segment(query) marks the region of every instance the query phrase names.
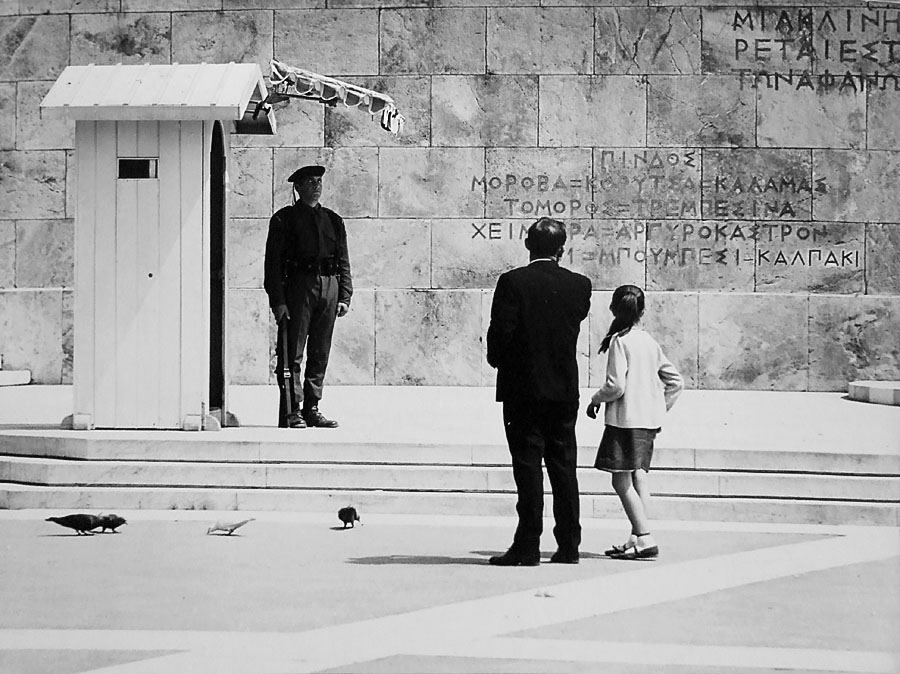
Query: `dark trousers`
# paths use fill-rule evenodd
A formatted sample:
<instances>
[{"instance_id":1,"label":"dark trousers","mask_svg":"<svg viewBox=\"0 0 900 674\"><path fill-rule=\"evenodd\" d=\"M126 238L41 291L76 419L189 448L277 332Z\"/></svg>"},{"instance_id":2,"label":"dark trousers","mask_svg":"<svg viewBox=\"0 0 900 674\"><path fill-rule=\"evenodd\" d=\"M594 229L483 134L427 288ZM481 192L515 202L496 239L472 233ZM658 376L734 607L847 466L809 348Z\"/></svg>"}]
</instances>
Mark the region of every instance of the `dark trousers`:
<instances>
[{"instance_id":1,"label":"dark trousers","mask_svg":"<svg viewBox=\"0 0 900 674\"><path fill-rule=\"evenodd\" d=\"M539 551L543 520L543 485L542 458L545 463L553 496L554 534L558 548L567 553L577 552L581 541L579 494L576 471L577 461L577 449L575 426L578 410L578 402L519 401L503 401L503 415L506 434L518 496L517 506L518 522L512 548L521 555L536 555Z\"/></svg>"},{"instance_id":2,"label":"dark trousers","mask_svg":"<svg viewBox=\"0 0 900 674\"><path fill-rule=\"evenodd\" d=\"M316 406L322 397L324 379L329 358L337 312L338 284L336 276L321 276L313 274L295 274L287 280L286 297L290 318L288 322L288 342L286 350L279 333L276 349L276 377L280 391L279 418L279 427L287 427L287 416ZM283 366L285 354L291 366L291 385L295 409L287 410L284 392ZM304 354L306 358L305 372L303 368Z\"/></svg>"}]
</instances>

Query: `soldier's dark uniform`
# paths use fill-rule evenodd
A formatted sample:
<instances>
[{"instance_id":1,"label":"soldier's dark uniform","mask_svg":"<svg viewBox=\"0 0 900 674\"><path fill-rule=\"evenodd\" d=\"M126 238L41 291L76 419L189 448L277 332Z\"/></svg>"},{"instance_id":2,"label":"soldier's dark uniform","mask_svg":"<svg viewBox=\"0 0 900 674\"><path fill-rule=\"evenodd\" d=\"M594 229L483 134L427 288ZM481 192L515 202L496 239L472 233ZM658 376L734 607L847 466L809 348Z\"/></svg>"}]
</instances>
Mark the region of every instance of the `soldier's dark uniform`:
<instances>
[{"instance_id":1,"label":"soldier's dark uniform","mask_svg":"<svg viewBox=\"0 0 900 674\"><path fill-rule=\"evenodd\" d=\"M338 303L349 305L352 294L352 283L346 231L342 218L333 211L318 204L314 208L298 200L294 205L279 209L270 220L266 246L264 286L273 310L279 305L286 305L289 313L287 355L292 371L291 383L296 409L287 411L285 402L283 368L285 350L279 330L276 373L280 391L279 427L295 426L300 411L308 419L310 410L317 410L329 357ZM300 372L305 350L306 354L305 372L301 382Z\"/></svg>"}]
</instances>

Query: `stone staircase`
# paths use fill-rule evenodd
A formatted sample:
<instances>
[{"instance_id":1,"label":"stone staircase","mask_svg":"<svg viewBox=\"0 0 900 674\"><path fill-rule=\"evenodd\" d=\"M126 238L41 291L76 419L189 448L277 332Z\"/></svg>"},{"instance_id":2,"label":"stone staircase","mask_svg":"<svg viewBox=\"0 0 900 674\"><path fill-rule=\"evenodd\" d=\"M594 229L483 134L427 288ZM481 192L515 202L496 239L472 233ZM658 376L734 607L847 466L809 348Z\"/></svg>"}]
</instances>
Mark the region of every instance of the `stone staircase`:
<instances>
[{"instance_id":1,"label":"stone staircase","mask_svg":"<svg viewBox=\"0 0 900 674\"><path fill-rule=\"evenodd\" d=\"M0 508L43 508L98 511L143 509L273 510L327 512L352 502L361 512L478 515L514 515L515 490L505 445L351 442L299 442L271 428L263 439L254 439L240 428L216 433L97 431L40 434L13 430L0 432ZM900 457L895 453L854 453L736 449L657 448L650 482L654 497L651 516L659 519L758 522L900 525ZM585 446L579 453L583 517L622 518L619 502L610 487L609 475L591 468L596 448Z\"/></svg>"}]
</instances>

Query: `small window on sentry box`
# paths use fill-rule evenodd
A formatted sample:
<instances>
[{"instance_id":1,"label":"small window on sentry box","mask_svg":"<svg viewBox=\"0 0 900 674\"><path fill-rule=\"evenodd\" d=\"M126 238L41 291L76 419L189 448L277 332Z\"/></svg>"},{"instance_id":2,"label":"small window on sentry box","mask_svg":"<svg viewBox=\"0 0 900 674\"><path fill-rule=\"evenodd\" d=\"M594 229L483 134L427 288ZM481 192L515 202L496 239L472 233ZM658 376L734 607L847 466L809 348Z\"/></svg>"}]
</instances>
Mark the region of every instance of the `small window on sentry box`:
<instances>
[{"instance_id":1,"label":"small window on sentry box","mask_svg":"<svg viewBox=\"0 0 900 674\"><path fill-rule=\"evenodd\" d=\"M120 158L118 161L118 179L156 179L158 176L158 159L154 158Z\"/></svg>"}]
</instances>

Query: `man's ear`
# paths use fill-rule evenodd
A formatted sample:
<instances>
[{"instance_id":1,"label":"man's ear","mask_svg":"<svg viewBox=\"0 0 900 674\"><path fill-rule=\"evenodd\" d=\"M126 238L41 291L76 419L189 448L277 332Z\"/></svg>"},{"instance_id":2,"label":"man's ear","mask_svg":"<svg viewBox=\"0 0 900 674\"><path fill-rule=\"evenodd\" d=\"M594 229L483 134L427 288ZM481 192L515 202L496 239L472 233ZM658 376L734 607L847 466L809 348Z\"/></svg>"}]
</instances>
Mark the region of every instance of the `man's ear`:
<instances>
[{"instance_id":1,"label":"man's ear","mask_svg":"<svg viewBox=\"0 0 900 674\"><path fill-rule=\"evenodd\" d=\"M561 259L563 257L565 250L565 246L560 246L556 253L556 255L557 259Z\"/></svg>"},{"instance_id":2,"label":"man's ear","mask_svg":"<svg viewBox=\"0 0 900 674\"><path fill-rule=\"evenodd\" d=\"M524 241L525 248L530 251L531 249L530 241L527 235Z\"/></svg>"}]
</instances>

